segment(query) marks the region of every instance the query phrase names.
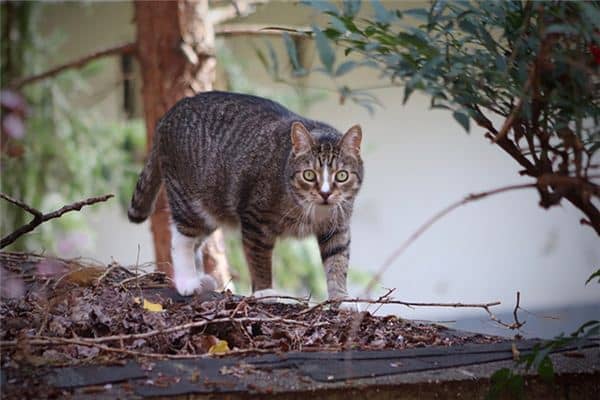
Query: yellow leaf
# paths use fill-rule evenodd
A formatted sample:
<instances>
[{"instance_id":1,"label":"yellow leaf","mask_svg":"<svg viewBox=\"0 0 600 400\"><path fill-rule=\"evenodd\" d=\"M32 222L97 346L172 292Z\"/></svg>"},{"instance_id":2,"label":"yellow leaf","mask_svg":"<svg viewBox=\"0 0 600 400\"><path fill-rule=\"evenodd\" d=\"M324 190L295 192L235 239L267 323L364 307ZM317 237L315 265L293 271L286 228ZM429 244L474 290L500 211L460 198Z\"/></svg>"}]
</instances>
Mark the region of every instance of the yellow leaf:
<instances>
[{"instance_id":1,"label":"yellow leaf","mask_svg":"<svg viewBox=\"0 0 600 400\"><path fill-rule=\"evenodd\" d=\"M143 308L152 312L158 312L163 311L163 309L162 305L158 303L154 303L150 302L145 299L144 300Z\"/></svg>"},{"instance_id":2,"label":"yellow leaf","mask_svg":"<svg viewBox=\"0 0 600 400\"><path fill-rule=\"evenodd\" d=\"M159 312L163 311L163 308L161 304L151 302L145 299L143 299L143 308L149 311L154 312ZM135 296L134 301L136 304L140 304L140 298Z\"/></svg>"},{"instance_id":3,"label":"yellow leaf","mask_svg":"<svg viewBox=\"0 0 600 400\"><path fill-rule=\"evenodd\" d=\"M222 354L226 353L230 351L230 349L228 345L228 342L224 340L219 340L216 344L210 347L208 353L211 354Z\"/></svg>"}]
</instances>

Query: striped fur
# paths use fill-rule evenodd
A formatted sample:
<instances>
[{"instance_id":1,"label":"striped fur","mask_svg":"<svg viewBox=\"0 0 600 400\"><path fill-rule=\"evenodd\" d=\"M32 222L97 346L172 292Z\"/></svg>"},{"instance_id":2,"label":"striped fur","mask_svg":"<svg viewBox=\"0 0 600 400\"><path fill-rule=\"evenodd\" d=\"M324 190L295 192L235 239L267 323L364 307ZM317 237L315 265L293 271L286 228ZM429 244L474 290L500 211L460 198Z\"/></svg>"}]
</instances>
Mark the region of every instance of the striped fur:
<instances>
[{"instance_id":1,"label":"striped fur","mask_svg":"<svg viewBox=\"0 0 600 400\"><path fill-rule=\"evenodd\" d=\"M165 115L157 126L154 146L138 181L128 213L130 221L141 222L150 215L161 181L165 184L174 227L181 235L200 240L208 236L219 226L235 226L241 229L244 250L251 274L253 291L269 289L272 285L271 260L274 243L278 237L287 235L299 237L317 234L327 278L329 297L344 297L346 293L346 277L350 243L349 223L355 197L362 183L363 169L360 154L361 130L355 125L344 135L327 124L304 118L269 100L252 96L222 92L207 92L180 101ZM174 265L175 275L179 269L189 275L190 267ZM189 284L183 291L189 294ZM190 261L178 261L181 265Z\"/></svg>"}]
</instances>

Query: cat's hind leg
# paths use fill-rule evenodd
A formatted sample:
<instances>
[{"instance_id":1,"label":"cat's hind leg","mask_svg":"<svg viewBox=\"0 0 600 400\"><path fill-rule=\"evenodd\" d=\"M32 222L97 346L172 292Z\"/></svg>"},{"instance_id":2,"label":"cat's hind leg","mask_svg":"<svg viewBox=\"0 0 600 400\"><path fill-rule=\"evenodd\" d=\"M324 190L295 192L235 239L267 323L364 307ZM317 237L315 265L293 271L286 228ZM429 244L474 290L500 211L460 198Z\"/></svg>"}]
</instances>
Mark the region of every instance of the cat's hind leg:
<instances>
[{"instance_id":1,"label":"cat's hind leg","mask_svg":"<svg viewBox=\"0 0 600 400\"><path fill-rule=\"evenodd\" d=\"M266 226L262 225L259 220L251 215L244 215L241 220L242 242L244 251L252 281L252 288L253 296L258 298L265 297L270 297L276 295L275 291L272 288L272 253L275 241L275 237Z\"/></svg>"},{"instance_id":2,"label":"cat's hind leg","mask_svg":"<svg viewBox=\"0 0 600 400\"><path fill-rule=\"evenodd\" d=\"M195 251L197 246L202 244L205 240L217 227L208 214L204 212L200 205L193 201L193 197L186 193L176 180L170 179L165 182L172 216L171 231L171 254L173 266L173 278L176 290L182 295L187 296L196 292L200 293L214 290L218 287L215 280L211 275L204 274L196 268Z\"/></svg>"},{"instance_id":3,"label":"cat's hind leg","mask_svg":"<svg viewBox=\"0 0 600 400\"><path fill-rule=\"evenodd\" d=\"M181 232L178 228L176 223L171 223L171 230L172 242L171 252L173 267L173 278L176 289L180 295L186 296L191 295L195 292L201 293L214 290L218 287L215 279L209 275L200 273L197 269L195 263L195 250L196 244L207 237L188 236Z\"/></svg>"}]
</instances>

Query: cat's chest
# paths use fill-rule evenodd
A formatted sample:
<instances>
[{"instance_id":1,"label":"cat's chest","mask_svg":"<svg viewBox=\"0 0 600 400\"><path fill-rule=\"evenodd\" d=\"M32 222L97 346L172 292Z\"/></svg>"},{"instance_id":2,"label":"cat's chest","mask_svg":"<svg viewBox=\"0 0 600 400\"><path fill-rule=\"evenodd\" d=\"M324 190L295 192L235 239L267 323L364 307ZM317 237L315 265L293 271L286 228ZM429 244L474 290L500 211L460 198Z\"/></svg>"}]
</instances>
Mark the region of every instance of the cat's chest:
<instances>
[{"instance_id":1,"label":"cat's chest","mask_svg":"<svg viewBox=\"0 0 600 400\"><path fill-rule=\"evenodd\" d=\"M287 216L285 213L278 227L281 236L305 237L319 232L335 223L334 219L335 215L330 209L316 207L312 209L304 210L288 211Z\"/></svg>"}]
</instances>

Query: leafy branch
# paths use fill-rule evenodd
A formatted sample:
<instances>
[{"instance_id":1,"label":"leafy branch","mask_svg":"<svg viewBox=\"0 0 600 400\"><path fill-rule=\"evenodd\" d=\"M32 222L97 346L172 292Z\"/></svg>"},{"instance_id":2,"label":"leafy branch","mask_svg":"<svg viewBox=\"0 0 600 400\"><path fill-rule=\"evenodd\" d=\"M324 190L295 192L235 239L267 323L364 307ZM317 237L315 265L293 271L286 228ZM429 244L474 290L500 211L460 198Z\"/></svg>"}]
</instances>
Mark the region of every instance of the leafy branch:
<instances>
[{"instance_id":1,"label":"leafy branch","mask_svg":"<svg viewBox=\"0 0 600 400\"><path fill-rule=\"evenodd\" d=\"M345 0L340 6L326 1L303 1L329 20L327 25L313 26L313 37L320 64L312 69L298 64L299 55L293 41L284 39L293 78L315 73L324 74L333 82L342 102L349 99L373 112L378 100L370 93L339 83L339 78L358 68L368 68L378 72L387 86L404 89L403 104L417 91L430 97L430 108L450 110L453 117L466 131L470 131L472 123L486 130L485 136L517 162L522 169L521 174L538 179L552 175L554 183L539 186L540 205L545 208L556 206L565 198L586 215L582 222L591 227L600 235L600 211L594 199L599 199L600 187L591 174L593 157L600 148L600 93L598 86L600 75L600 37L596 34L600 26L600 5L596 2L459 2L431 1L430 6L405 10L388 9L379 1L370 1L372 14L359 13L362 2ZM261 58L270 72L280 80L279 61L271 49L268 57ZM578 180L579 184L559 187L553 184L560 179ZM505 119L498 129L492 122L494 115ZM345 58L340 58L335 48L344 50Z\"/></svg>"},{"instance_id":2,"label":"leafy branch","mask_svg":"<svg viewBox=\"0 0 600 400\"><path fill-rule=\"evenodd\" d=\"M591 320L584 323L576 330L568 336L561 334L551 340L541 343L535 345L531 352L521 357L518 354L513 368L503 368L495 372L491 377L491 386L487 396L488 399L496 399L503 393L508 392L517 397L522 397L524 390L524 379L521 373L517 372L517 367L523 367L525 372L533 370L546 382L552 382L554 378L554 366L549 354L558 349L571 345L578 345L587 339L596 338L600 335L600 320ZM600 268L590 275L585 284L589 284L594 278L598 278L598 283L600 283ZM515 318L517 309L515 308Z\"/></svg>"}]
</instances>

